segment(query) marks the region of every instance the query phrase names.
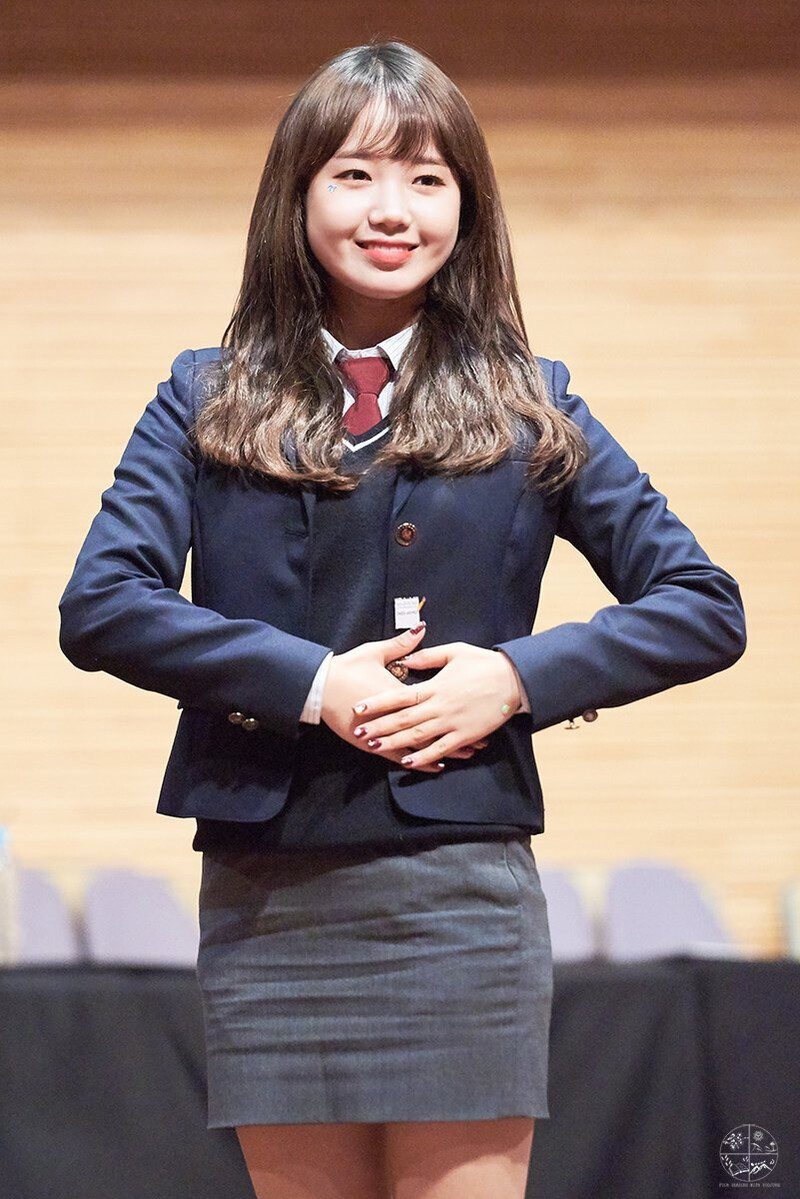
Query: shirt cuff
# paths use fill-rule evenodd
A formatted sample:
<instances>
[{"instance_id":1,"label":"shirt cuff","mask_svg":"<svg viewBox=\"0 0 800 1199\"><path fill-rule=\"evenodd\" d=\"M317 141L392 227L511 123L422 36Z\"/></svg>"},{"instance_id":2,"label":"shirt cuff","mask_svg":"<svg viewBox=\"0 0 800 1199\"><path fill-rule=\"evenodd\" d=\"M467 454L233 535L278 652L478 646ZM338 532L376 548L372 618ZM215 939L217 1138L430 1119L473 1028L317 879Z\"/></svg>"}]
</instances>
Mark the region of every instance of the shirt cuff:
<instances>
[{"instance_id":1,"label":"shirt cuff","mask_svg":"<svg viewBox=\"0 0 800 1199\"><path fill-rule=\"evenodd\" d=\"M512 659L502 650L495 650L501 653L511 665L518 685L520 700L520 705L517 711L530 713L531 709L529 699L520 675Z\"/></svg>"},{"instance_id":2,"label":"shirt cuff","mask_svg":"<svg viewBox=\"0 0 800 1199\"><path fill-rule=\"evenodd\" d=\"M333 650L325 656L318 669L313 680L305 703L299 718L301 722L316 724L321 723L321 715L322 699L330 663L333 656Z\"/></svg>"}]
</instances>

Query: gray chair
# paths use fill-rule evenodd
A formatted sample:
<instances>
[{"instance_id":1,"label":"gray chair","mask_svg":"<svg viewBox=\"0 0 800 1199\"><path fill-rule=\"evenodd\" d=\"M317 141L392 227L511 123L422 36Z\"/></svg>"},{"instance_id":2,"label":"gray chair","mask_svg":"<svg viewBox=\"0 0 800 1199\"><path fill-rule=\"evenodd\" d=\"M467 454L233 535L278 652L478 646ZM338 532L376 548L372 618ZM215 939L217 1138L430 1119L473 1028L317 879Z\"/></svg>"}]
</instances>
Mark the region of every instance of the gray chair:
<instances>
[{"instance_id":1,"label":"gray chair","mask_svg":"<svg viewBox=\"0 0 800 1199\"><path fill-rule=\"evenodd\" d=\"M16 944L13 951L12 962L18 965L45 965L72 964L82 959L83 951L78 924L59 889L46 871L17 865L14 870L15 880L15 902Z\"/></svg>"},{"instance_id":2,"label":"gray chair","mask_svg":"<svg viewBox=\"0 0 800 1199\"><path fill-rule=\"evenodd\" d=\"M737 957L741 954L727 934L705 888L684 870L658 860L638 860L615 868L609 874L606 895L603 943L605 955L614 960L633 960L674 955Z\"/></svg>"},{"instance_id":3,"label":"gray chair","mask_svg":"<svg viewBox=\"0 0 800 1199\"><path fill-rule=\"evenodd\" d=\"M200 928L179 902L165 879L122 868L99 869L92 876L85 891L83 917L88 958L97 963L143 966L196 966Z\"/></svg>"},{"instance_id":4,"label":"gray chair","mask_svg":"<svg viewBox=\"0 0 800 1199\"><path fill-rule=\"evenodd\" d=\"M800 881L785 886L782 893L782 904L787 955L794 960L800 960Z\"/></svg>"},{"instance_id":5,"label":"gray chair","mask_svg":"<svg viewBox=\"0 0 800 1199\"><path fill-rule=\"evenodd\" d=\"M556 868L543 868L538 871L547 904L547 909L553 960L558 961L582 960L593 957L597 950L595 929L579 889L571 879L569 872Z\"/></svg>"}]
</instances>

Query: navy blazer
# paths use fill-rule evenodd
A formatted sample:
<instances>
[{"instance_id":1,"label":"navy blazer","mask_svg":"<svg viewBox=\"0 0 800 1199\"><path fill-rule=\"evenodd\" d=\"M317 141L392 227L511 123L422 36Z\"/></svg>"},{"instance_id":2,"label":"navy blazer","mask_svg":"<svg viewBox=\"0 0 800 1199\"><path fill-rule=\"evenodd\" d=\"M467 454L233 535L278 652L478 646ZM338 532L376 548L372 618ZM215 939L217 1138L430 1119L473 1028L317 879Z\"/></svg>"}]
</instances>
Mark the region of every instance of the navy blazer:
<instances>
[{"instance_id":1,"label":"navy blazer","mask_svg":"<svg viewBox=\"0 0 800 1199\"><path fill-rule=\"evenodd\" d=\"M394 636L394 596L426 595L426 647L457 641L505 650L519 670L533 711L512 716L470 760L449 759L444 773L433 775L389 764L388 780L397 803L408 813L431 818L544 826L542 798L530 734L588 710L617 706L729 667L745 649L745 623L739 588L733 577L711 561L688 528L668 509L666 500L577 395L568 393L570 374L563 362L539 359L555 402L585 432L591 455L571 485L550 501L523 485L527 447L523 444L488 470L455 478L398 476L387 539L388 567L383 636ZM309 545L313 532L315 488L291 488L221 467L195 454L187 437L201 390L197 366L220 355L219 347L180 353L135 427L60 601L60 648L82 670L103 670L139 687L174 697L182 709L158 802L158 811L175 816L258 822L274 816L285 803L298 746L299 718L317 668L330 648L306 638ZM574 543L619 603L604 607L587 622L569 622L531 635L543 574L556 534ZM399 523L413 522L417 536L407 545L392 536ZM190 545L192 602L179 594ZM250 718L247 726L229 721L232 712ZM436 672L410 672L409 683Z\"/></svg>"}]
</instances>

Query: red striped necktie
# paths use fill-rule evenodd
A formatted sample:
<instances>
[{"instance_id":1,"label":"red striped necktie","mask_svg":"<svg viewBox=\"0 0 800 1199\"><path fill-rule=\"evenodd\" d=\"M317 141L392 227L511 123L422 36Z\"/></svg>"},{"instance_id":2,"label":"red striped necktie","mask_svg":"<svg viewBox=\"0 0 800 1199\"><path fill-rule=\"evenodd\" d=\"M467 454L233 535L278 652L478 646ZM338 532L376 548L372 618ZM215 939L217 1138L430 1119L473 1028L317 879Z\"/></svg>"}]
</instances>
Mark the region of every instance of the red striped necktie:
<instances>
[{"instance_id":1,"label":"red striped necktie","mask_svg":"<svg viewBox=\"0 0 800 1199\"><path fill-rule=\"evenodd\" d=\"M382 419L378 397L383 388L392 376L392 369L387 359L380 355L372 355L361 357L348 357L342 354L336 361L337 368L356 395L354 403L350 405L343 417L343 429L355 434L360 434L370 429Z\"/></svg>"}]
</instances>

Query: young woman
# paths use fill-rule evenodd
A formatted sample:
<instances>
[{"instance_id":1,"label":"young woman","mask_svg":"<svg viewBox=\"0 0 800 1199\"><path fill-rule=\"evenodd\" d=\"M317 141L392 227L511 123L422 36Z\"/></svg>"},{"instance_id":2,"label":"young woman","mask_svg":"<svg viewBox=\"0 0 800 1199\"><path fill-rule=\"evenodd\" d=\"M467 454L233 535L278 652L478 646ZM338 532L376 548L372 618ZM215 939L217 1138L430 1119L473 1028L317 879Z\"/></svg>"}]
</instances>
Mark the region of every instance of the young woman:
<instances>
[{"instance_id":1,"label":"young woman","mask_svg":"<svg viewBox=\"0 0 800 1199\"><path fill-rule=\"evenodd\" d=\"M462 94L432 62L401 43L351 48L318 70L296 95L277 128L254 207L240 295L220 347L180 353L134 431L61 599L61 647L73 663L175 697L183 709L159 800L159 811L198 820L194 847L203 854L198 972L206 1023L210 1127L236 1127L257 1195L271 1199L455 1199L523 1196L535 1117L545 1117L552 968L545 904L528 838L544 828L530 733L711 674L732 664L744 649L744 622L737 582L712 562L637 466L574 393L564 364L533 355L527 345L502 207L483 136ZM541 580L555 534L573 541L619 601L592 617L531 635ZM178 594L190 545L193 601Z\"/></svg>"}]
</instances>

